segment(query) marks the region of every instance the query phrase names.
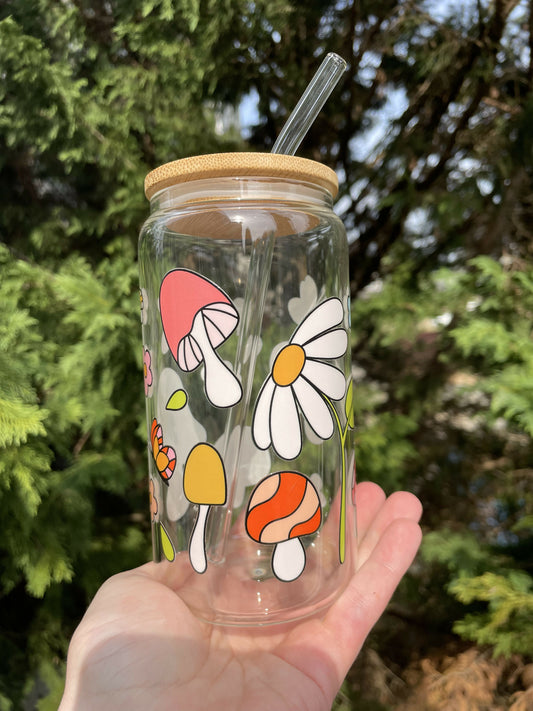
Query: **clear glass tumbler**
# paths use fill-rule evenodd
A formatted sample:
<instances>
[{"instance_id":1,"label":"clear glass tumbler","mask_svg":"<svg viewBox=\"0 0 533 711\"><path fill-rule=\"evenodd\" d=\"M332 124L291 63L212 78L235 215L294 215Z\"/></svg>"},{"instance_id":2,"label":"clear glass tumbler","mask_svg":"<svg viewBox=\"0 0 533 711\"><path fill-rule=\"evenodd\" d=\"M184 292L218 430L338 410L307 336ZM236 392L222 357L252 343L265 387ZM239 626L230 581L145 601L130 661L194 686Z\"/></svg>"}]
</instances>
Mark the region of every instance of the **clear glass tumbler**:
<instances>
[{"instance_id":1,"label":"clear glass tumbler","mask_svg":"<svg viewBox=\"0 0 533 711\"><path fill-rule=\"evenodd\" d=\"M202 155L165 164L148 174L144 188L152 209L140 235L139 252L150 493L154 558L174 567L181 596L198 617L218 624L249 625L285 622L314 614L330 605L347 583L353 571L356 540L355 523L352 385L351 381L348 249L344 227L331 208L338 186L335 173L319 163L300 158L258 153Z\"/></svg>"}]
</instances>

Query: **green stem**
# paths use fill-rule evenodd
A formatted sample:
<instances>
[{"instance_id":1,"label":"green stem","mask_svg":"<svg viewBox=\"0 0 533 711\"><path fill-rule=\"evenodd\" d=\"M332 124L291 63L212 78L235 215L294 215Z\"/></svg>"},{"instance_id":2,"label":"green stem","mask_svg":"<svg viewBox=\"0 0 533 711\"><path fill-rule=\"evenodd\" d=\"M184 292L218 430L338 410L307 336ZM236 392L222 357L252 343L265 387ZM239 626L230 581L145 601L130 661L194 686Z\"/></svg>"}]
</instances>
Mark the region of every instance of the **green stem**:
<instances>
[{"instance_id":1,"label":"green stem","mask_svg":"<svg viewBox=\"0 0 533 711\"><path fill-rule=\"evenodd\" d=\"M333 404L327 396L321 393L333 413L338 429L340 438L342 470L341 485L340 519L339 522L339 559L341 564L344 563L346 550L346 466L345 445L346 435L348 427L348 422L345 430L343 431L339 417Z\"/></svg>"}]
</instances>

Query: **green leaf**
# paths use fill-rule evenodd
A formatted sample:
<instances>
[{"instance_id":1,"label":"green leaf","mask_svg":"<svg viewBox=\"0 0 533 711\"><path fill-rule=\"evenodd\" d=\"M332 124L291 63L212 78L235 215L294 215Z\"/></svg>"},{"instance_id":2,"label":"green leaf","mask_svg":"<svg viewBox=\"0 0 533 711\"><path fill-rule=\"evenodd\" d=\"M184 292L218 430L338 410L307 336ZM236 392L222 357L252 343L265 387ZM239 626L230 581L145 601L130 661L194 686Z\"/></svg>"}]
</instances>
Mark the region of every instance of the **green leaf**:
<instances>
[{"instance_id":1,"label":"green leaf","mask_svg":"<svg viewBox=\"0 0 533 711\"><path fill-rule=\"evenodd\" d=\"M167 410L181 410L187 403L187 392L181 389L178 389L171 395L167 402L166 407Z\"/></svg>"}]
</instances>

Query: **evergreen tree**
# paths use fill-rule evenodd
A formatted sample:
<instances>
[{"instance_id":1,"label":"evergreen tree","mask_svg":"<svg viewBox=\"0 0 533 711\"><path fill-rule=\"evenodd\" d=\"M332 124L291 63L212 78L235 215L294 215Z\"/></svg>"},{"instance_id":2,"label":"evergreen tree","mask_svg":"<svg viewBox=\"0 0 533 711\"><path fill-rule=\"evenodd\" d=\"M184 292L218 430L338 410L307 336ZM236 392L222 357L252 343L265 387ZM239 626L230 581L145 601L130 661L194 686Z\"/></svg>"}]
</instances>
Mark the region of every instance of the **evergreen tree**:
<instances>
[{"instance_id":1,"label":"evergreen tree","mask_svg":"<svg viewBox=\"0 0 533 711\"><path fill-rule=\"evenodd\" d=\"M136 254L137 233L149 209L141 191L144 175L158 164L193 154L250 148L267 151L325 53L335 50L349 61L350 68L298 152L330 164L342 177L338 209L350 236L358 474L391 489L404 486L422 497L428 533L420 561L370 643L401 674L416 646L419 656L448 640L451 627L467 641L490 645L496 654L532 656L532 570L533 352L532 159L533 69L530 4L523 0L469 1L445 4L390 0L298 3L281 0L143 0L95 2L5 1L0 8L0 296L3 307L0 319L0 636L4 649L0 671L0 709L17 709L40 680L50 693L38 708L56 708L68 639L97 586L113 572L139 564L150 556ZM216 117L247 95L257 96L259 117L246 145L236 128L220 134Z\"/></svg>"}]
</instances>

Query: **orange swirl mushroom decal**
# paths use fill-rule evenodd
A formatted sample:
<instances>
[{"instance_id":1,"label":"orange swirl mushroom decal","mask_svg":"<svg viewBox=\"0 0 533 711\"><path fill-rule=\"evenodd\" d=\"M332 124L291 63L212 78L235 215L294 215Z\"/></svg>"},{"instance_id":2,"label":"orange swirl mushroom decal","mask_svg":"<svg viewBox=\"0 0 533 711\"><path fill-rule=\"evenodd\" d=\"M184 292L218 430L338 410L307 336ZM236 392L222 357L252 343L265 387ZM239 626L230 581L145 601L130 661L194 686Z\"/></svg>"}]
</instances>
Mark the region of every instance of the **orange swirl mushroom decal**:
<instances>
[{"instance_id":1,"label":"orange swirl mushroom decal","mask_svg":"<svg viewBox=\"0 0 533 711\"><path fill-rule=\"evenodd\" d=\"M159 301L164 334L170 350L179 367L186 372L194 371L203 361L205 370L204 386L207 399L215 406L223 408L235 405L242 398L242 387L236 376L219 357L215 350L233 333L239 322L238 312L229 298L217 285L194 272L184 269L174 269L167 273L161 284Z\"/></svg>"},{"instance_id":2,"label":"orange swirl mushroom decal","mask_svg":"<svg viewBox=\"0 0 533 711\"><path fill-rule=\"evenodd\" d=\"M185 465L183 485L186 498L192 503L198 505L198 514L190 540L189 547L189 556L191 564L196 572L204 573L207 567L207 562L205 550L205 529L210 505L223 505L226 501L226 482L224 464L217 450L207 443L199 443L190 451Z\"/></svg>"},{"instance_id":3,"label":"orange swirl mushroom decal","mask_svg":"<svg viewBox=\"0 0 533 711\"><path fill-rule=\"evenodd\" d=\"M321 522L321 508L318 494L312 482L303 474L292 471L283 471L271 474L258 483L251 495L246 516L246 530L250 537L258 543L275 544L272 560L272 570L278 579L289 582L299 577L304 570L306 559L305 551L299 537L316 532Z\"/></svg>"}]
</instances>

